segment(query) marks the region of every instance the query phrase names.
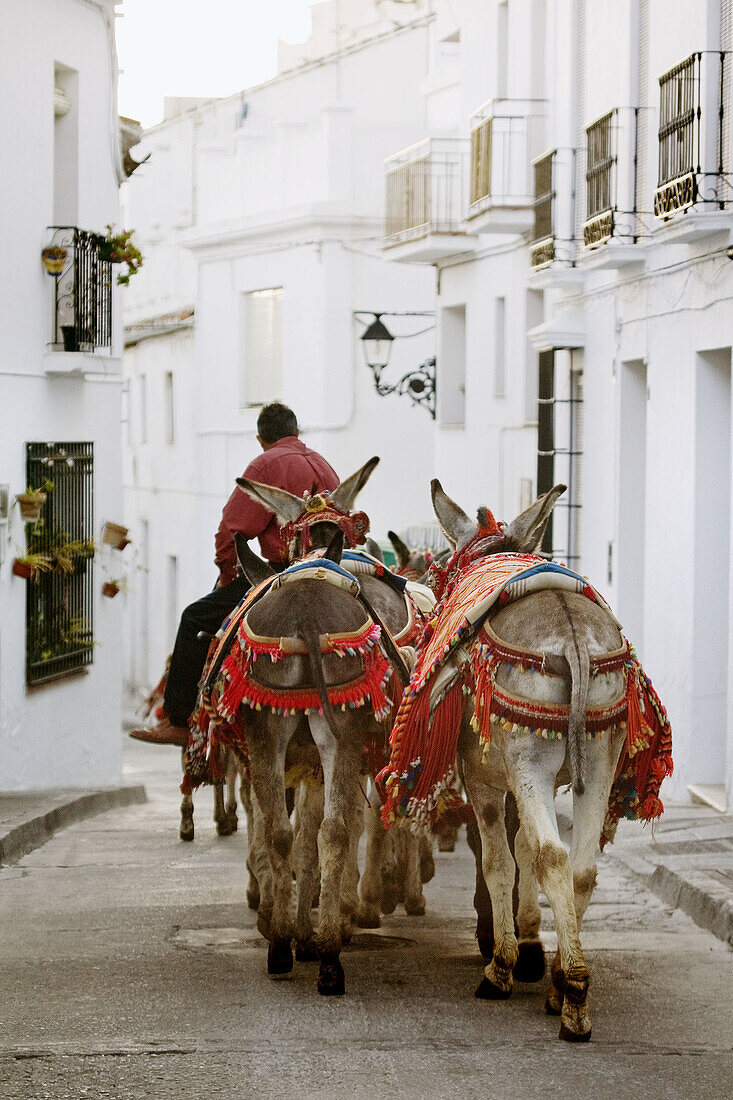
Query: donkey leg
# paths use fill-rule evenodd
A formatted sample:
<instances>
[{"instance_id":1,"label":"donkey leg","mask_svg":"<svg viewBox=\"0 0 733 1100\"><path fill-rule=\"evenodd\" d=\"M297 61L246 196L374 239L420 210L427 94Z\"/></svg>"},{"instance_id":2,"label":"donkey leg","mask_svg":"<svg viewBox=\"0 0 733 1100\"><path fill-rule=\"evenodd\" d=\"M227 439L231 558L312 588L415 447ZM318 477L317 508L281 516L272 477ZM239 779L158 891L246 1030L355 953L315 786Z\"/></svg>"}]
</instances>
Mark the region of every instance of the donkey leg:
<instances>
[{"instance_id":1,"label":"donkey leg","mask_svg":"<svg viewBox=\"0 0 733 1100\"><path fill-rule=\"evenodd\" d=\"M257 927L263 937L269 940L270 928L274 897L274 880L265 837L264 818L253 790L252 795L252 804L253 826L248 865L251 869L250 874L257 888ZM251 900L248 889L248 905Z\"/></svg>"},{"instance_id":2,"label":"donkey leg","mask_svg":"<svg viewBox=\"0 0 733 1100\"><path fill-rule=\"evenodd\" d=\"M248 873L248 882L246 892L246 897L248 908L257 911L260 901L260 893L256 869L256 859L254 829L254 816L250 780L242 774L240 781L240 796L245 813L248 850L246 865Z\"/></svg>"},{"instance_id":3,"label":"donkey leg","mask_svg":"<svg viewBox=\"0 0 733 1100\"><path fill-rule=\"evenodd\" d=\"M214 820L216 824L217 832L218 836L227 836L231 834L231 830L227 818L224 799L224 783L218 783L214 785Z\"/></svg>"},{"instance_id":4,"label":"donkey leg","mask_svg":"<svg viewBox=\"0 0 733 1100\"><path fill-rule=\"evenodd\" d=\"M351 808L351 812L348 824L349 841L347 855L342 876L341 892L342 938L344 943L350 942L359 907L359 895L358 891L360 875L358 863L358 846L364 826L364 816L362 802L355 801ZM363 796L359 791L357 798L362 800ZM358 786L362 787L361 779L358 779Z\"/></svg>"},{"instance_id":5,"label":"donkey leg","mask_svg":"<svg viewBox=\"0 0 733 1100\"><path fill-rule=\"evenodd\" d=\"M541 917L538 896L538 885L533 862L531 849L524 832L520 826L515 838L515 858L519 869L517 921L518 933L518 959L514 969L514 979L525 982L536 982L541 980L545 973L545 957L539 934Z\"/></svg>"},{"instance_id":6,"label":"donkey leg","mask_svg":"<svg viewBox=\"0 0 733 1100\"><path fill-rule=\"evenodd\" d=\"M559 837L554 807L555 780L565 758L565 742L549 742L525 735L504 739L504 754L527 842L531 849L538 880L554 913L565 1002L584 1005L587 995L589 974L581 947L575 910L570 862L569 857ZM591 1033L588 1018L573 1019L571 1013L566 1013L563 1004L560 1037L571 1041L588 1041ZM561 978L553 964L553 984ZM553 1003L549 998L548 1011L553 1011Z\"/></svg>"},{"instance_id":7,"label":"donkey leg","mask_svg":"<svg viewBox=\"0 0 733 1100\"><path fill-rule=\"evenodd\" d=\"M317 836L323 817L324 794L323 787L301 782L296 792L298 823L293 852L296 881L296 893L297 897L295 929L296 949L295 956L297 961L316 961L318 957L312 921L312 902L317 883L318 869Z\"/></svg>"},{"instance_id":8,"label":"donkey leg","mask_svg":"<svg viewBox=\"0 0 733 1100\"><path fill-rule=\"evenodd\" d=\"M232 751L228 751L227 756L226 790L227 794L225 807L227 824L231 833L236 832L238 825L237 812L236 781L239 770L235 755Z\"/></svg>"},{"instance_id":9,"label":"donkey leg","mask_svg":"<svg viewBox=\"0 0 733 1100\"><path fill-rule=\"evenodd\" d=\"M373 808L371 798L370 805L365 814L367 839L364 872L361 879L360 894L360 902L355 919L356 924L364 928L377 928L381 926L380 906L382 891L382 869L385 845L388 841L388 835L382 825L377 806ZM370 789L370 796L375 797Z\"/></svg>"},{"instance_id":10,"label":"donkey leg","mask_svg":"<svg viewBox=\"0 0 733 1100\"><path fill-rule=\"evenodd\" d=\"M425 914L426 904L422 889L422 880L420 870L420 839L403 826L399 831L403 834L401 839L404 855L404 870L405 910L408 915L415 916L421 916Z\"/></svg>"},{"instance_id":11,"label":"donkey leg","mask_svg":"<svg viewBox=\"0 0 733 1100\"><path fill-rule=\"evenodd\" d=\"M318 839L321 880L319 923L317 938L320 957L318 989L322 995L342 995L345 991L344 973L339 958L342 942L341 905L341 881L349 843L349 827L358 791L358 780L364 735L353 712L337 712L336 718L341 730L341 737L336 740L326 719L312 713L309 720L312 735L319 750L324 774L325 792L324 815Z\"/></svg>"},{"instance_id":12,"label":"donkey leg","mask_svg":"<svg viewBox=\"0 0 733 1100\"><path fill-rule=\"evenodd\" d=\"M513 970L518 955L512 904L512 895L515 873L515 864L507 840L504 821L504 792L487 784L473 784L468 788L481 838L483 876L491 899L493 914L494 951L492 960L485 969L485 975L476 992L476 996L483 999L507 999L511 993L513 984Z\"/></svg>"},{"instance_id":13,"label":"donkey leg","mask_svg":"<svg viewBox=\"0 0 733 1100\"><path fill-rule=\"evenodd\" d=\"M433 838L432 834L419 836L419 861L421 882L425 884L431 881L435 874L435 866L433 854ZM449 850L443 848L439 845L439 851ZM450 851L454 851L455 841L454 837L454 844Z\"/></svg>"},{"instance_id":14,"label":"donkey leg","mask_svg":"<svg viewBox=\"0 0 733 1100\"><path fill-rule=\"evenodd\" d=\"M473 902L477 915L476 935L480 952L485 959L492 959L494 950L493 913L490 896L484 879L482 867L482 852L481 839L478 826L475 822L470 822L467 826L466 835L468 844L473 854L475 863L475 889Z\"/></svg>"},{"instance_id":15,"label":"donkey leg","mask_svg":"<svg viewBox=\"0 0 733 1100\"><path fill-rule=\"evenodd\" d=\"M292 971L293 959L291 946L292 926L292 856L293 832L286 808L284 773L286 749L295 728L295 721L280 717L275 724L272 714L257 716L262 720L253 722L248 737L252 768L252 782L259 807L263 817L265 840L273 877L273 904L269 930L268 973L272 976L281 976Z\"/></svg>"},{"instance_id":16,"label":"donkey leg","mask_svg":"<svg viewBox=\"0 0 733 1100\"><path fill-rule=\"evenodd\" d=\"M193 799L192 795L184 794L180 806L181 819L179 829L179 836L182 841L192 841L194 838L194 823L193 818L194 810ZM184 777L186 773L186 751L184 748L181 753L181 762Z\"/></svg>"}]
</instances>

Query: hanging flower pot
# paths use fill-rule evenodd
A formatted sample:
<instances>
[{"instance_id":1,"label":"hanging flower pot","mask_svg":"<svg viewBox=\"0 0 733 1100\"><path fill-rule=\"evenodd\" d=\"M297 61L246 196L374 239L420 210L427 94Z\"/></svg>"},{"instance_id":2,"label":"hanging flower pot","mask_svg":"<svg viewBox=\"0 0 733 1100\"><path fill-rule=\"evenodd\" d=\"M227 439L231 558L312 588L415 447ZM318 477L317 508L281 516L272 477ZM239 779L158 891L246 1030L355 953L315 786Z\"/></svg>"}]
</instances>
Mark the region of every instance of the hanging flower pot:
<instances>
[{"instance_id":1,"label":"hanging flower pot","mask_svg":"<svg viewBox=\"0 0 733 1100\"><path fill-rule=\"evenodd\" d=\"M74 325L62 325L61 330L64 352L76 352L78 349L78 345L76 337L76 329Z\"/></svg>"},{"instance_id":2,"label":"hanging flower pot","mask_svg":"<svg viewBox=\"0 0 733 1100\"><path fill-rule=\"evenodd\" d=\"M27 491L16 496L20 509L23 520L27 522L35 522L39 519L42 508L47 498L47 494L42 491Z\"/></svg>"},{"instance_id":3,"label":"hanging flower pot","mask_svg":"<svg viewBox=\"0 0 733 1100\"><path fill-rule=\"evenodd\" d=\"M15 557L13 562L12 571L14 575L26 580L37 581L41 573L50 571L52 567L52 563L48 555L40 553L30 553Z\"/></svg>"},{"instance_id":4,"label":"hanging flower pot","mask_svg":"<svg viewBox=\"0 0 733 1100\"><path fill-rule=\"evenodd\" d=\"M132 541L127 538L128 532L128 528L124 526L108 521L103 525L102 536L103 542L116 548L121 550Z\"/></svg>"},{"instance_id":5,"label":"hanging flower pot","mask_svg":"<svg viewBox=\"0 0 733 1100\"><path fill-rule=\"evenodd\" d=\"M46 271L53 276L59 276L63 270L67 255L67 249L59 246L48 246L42 250L41 258Z\"/></svg>"},{"instance_id":6,"label":"hanging flower pot","mask_svg":"<svg viewBox=\"0 0 733 1100\"><path fill-rule=\"evenodd\" d=\"M106 581L102 587L102 595L109 598L114 598L120 590L119 584L115 581Z\"/></svg>"}]
</instances>

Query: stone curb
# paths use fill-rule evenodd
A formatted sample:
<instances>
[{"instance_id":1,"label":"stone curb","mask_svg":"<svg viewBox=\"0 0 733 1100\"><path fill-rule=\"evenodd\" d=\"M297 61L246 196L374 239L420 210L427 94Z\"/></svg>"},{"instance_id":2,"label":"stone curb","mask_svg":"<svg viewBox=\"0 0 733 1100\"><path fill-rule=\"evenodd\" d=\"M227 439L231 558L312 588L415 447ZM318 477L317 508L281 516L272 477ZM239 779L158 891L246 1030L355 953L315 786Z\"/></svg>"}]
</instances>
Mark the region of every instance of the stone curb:
<instances>
[{"instance_id":1,"label":"stone curb","mask_svg":"<svg viewBox=\"0 0 733 1100\"><path fill-rule=\"evenodd\" d=\"M59 830L84 819L114 808L146 803L147 796L143 785L131 785L89 793L75 797L44 814L40 814L12 828L0 837L0 866L16 861L29 852L43 845Z\"/></svg>"},{"instance_id":2,"label":"stone curb","mask_svg":"<svg viewBox=\"0 0 733 1100\"><path fill-rule=\"evenodd\" d=\"M681 876L663 865L658 865L648 879L649 888L662 900L674 908L679 908L689 916L697 925L710 931L733 948L733 902L729 899L717 898L689 882Z\"/></svg>"},{"instance_id":3,"label":"stone curb","mask_svg":"<svg viewBox=\"0 0 733 1100\"><path fill-rule=\"evenodd\" d=\"M718 898L686 880L683 876L660 864L655 865L653 872L647 862L631 853L612 852L607 850L605 854L624 867L643 883L645 887L673 909L678 908L688 916L700 927L710 932L733 948L733 902L729 899Z\"/></svg>"}]
</instances>

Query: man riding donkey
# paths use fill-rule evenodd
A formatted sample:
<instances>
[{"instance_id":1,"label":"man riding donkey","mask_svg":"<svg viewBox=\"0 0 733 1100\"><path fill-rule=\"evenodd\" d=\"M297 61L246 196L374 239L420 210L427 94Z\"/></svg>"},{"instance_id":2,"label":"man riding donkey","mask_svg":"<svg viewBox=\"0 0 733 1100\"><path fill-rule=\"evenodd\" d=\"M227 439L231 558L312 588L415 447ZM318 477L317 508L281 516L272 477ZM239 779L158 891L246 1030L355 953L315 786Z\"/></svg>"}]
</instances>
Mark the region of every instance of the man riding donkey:
<instances>
[{"instance_id":1,"label":"man riding donkey","mask_svg":"<svg viewBox=\"0 0 733 1100\"><path fill-rule=\"evenodd\" d=\"M186 747L189 737L189 718L195 707L198 683L205 664L209 643L208 636L215 634L224 620L237 606L251 585L237 565L235 533L247 540L258 537L263 556L277 573L283 570L288 561L288 548L281 536L281 525L274 513L235 487L223 510L215 541L215 563L220 572L215 589L188 606L183 612L169 666L163 699L163 715L153 727L132 730L129 736L142 741ZM263 407L257 419L257 438L263 452L248 465L242 476L248 480L281 489L299 498L305 493L334 490L339 484L339 478L324 457L301 442L296 414L284 404L274 402Z\"/></svg>"}]
</instances>

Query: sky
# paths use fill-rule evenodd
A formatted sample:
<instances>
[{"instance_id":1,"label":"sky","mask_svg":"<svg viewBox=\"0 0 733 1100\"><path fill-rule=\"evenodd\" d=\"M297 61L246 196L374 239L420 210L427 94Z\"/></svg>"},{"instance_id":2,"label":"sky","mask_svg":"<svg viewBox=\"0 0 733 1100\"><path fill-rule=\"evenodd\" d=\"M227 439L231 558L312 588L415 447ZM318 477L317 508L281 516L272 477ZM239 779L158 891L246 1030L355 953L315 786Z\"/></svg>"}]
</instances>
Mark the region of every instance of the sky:
<instances>
[{"instance_id":1,"label":"sky","mask_svg":"<svg viewBox=\"0 0 733 1100\"><path fill-rule=\"evenodd\" d=\"M308 36L310 25L309 8L312 0L123 0L123 18L117 19L117 46L120 68L124 71L119 84L119 110L122 115L136 119L147 127L162 120L163 96L226 96L275 75L277 38L292 42L302 41Z\"/></svg>"}]
</instances>

